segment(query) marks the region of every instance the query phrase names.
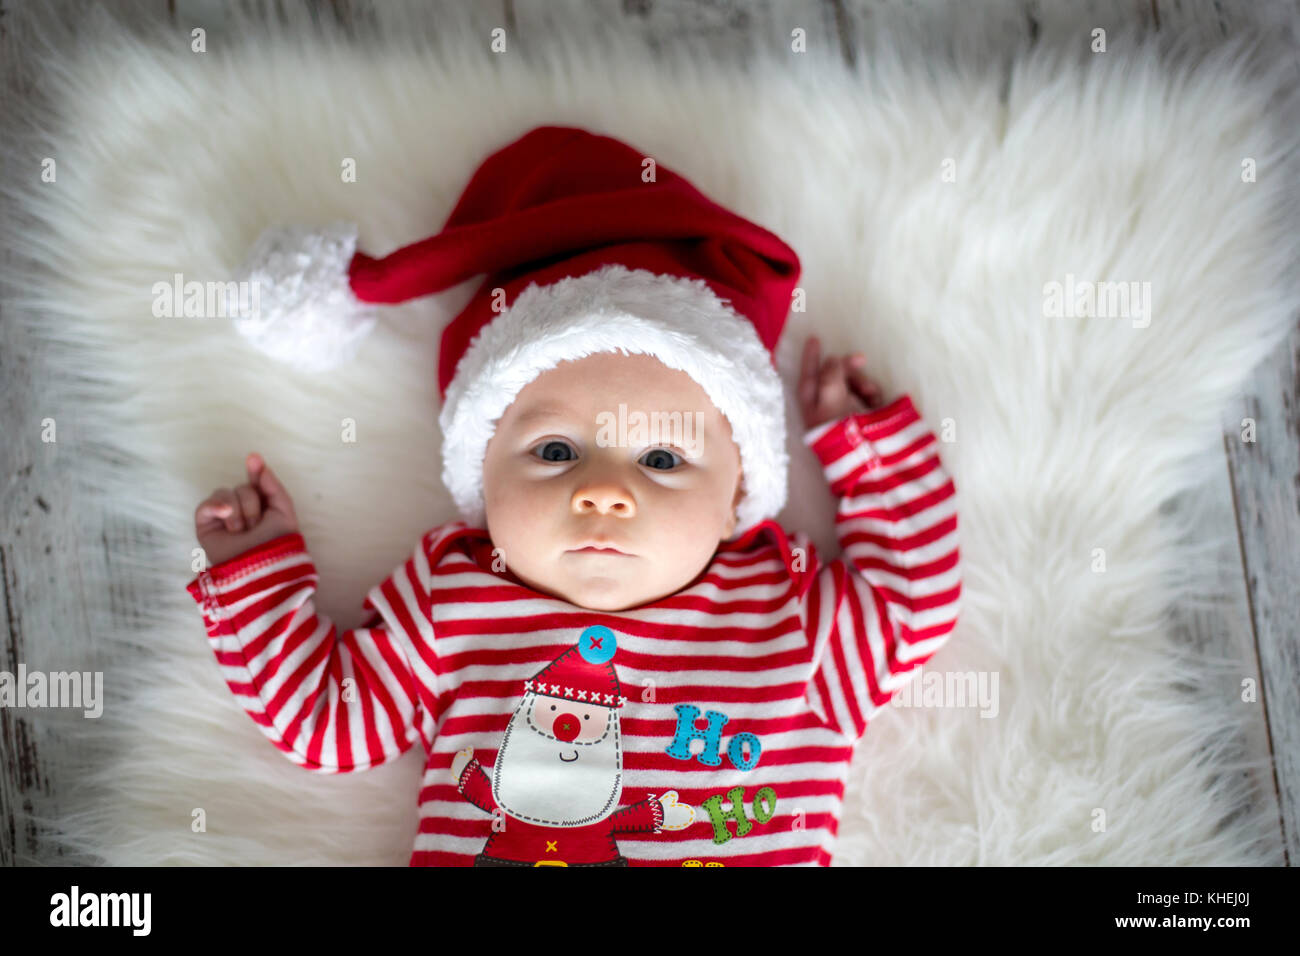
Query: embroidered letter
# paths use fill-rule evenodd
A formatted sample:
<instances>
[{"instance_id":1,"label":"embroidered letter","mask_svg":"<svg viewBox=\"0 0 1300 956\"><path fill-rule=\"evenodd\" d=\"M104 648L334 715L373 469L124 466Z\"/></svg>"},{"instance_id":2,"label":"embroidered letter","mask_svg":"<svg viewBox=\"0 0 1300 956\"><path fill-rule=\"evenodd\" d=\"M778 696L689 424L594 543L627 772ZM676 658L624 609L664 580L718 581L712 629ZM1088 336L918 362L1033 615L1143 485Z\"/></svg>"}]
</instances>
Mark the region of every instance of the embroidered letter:
<instances>
[{"instance_id":1,"label":"embroidered letter","mask_svg":"<svg viewBox=\"0 0 1300 956\"><path fill-rule=\"evenodd\" d=\"M678 719L672 744L665 750L669 755L679 759L690 760L690 742L695 739L704 741L704 750L696 756L703 765L716 767L720 765L721 759L719 753L722 729L729 719L725 714L711 710L706 713L708 724L706 731L695 728L695 722L701 713L697 707L687 704L678 704L673 706L678 715Z\"/></svg>"},{"instance_id":2,"label":"embroidered letter","mask_svg":"<svg viewBox=\"0 0 1300 956\"><path fill-rule=\"evenodd\" d=\"M725 797L716 794L705 800L702 805L708 812L714 828L714 843L721 844L727 842L732 836L726 825L728 816L736 821L736 837L743 837L752 829L753 825L746 816L744 810L744 787L737 786L726 793L725 799L731 803L731 810L724 811L720 808Z\"/></svg>"},{"instance_id":3,"label":"embroidered letter","mask_svg":"<svg viewBox=\"0 0 1300 956\"><path fill-rule=\"evenodd\" d=\"M744 732L732 737L727 749L728 757L732 763L738 770L745 771L751 770L758 763L761 752L761 744L759 738L752 733ZM744 743L748 740L750 753L746 759Z\"/></svg>"}]
</instances>

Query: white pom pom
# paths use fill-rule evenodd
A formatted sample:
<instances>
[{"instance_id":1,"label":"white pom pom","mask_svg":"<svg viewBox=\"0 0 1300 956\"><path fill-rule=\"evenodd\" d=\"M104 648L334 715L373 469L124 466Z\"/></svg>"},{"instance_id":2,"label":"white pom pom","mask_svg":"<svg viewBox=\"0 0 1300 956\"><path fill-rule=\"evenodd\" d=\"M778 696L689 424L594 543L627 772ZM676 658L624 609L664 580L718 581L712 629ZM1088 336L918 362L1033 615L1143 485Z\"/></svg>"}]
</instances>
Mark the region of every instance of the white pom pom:
<instances>
[{"instance_id":1,"label":"white pom pom","mask_svg":"<svg viewBox=\"0 0 1300 956\"><path fill-rule=\"evenodd\" d=\"M376 323L373 306L357 300L350 287L347 273L357 245L357 226L338 221L321 228L282 224L267 228L253 246L238 278L249 283L255 307L249 317L235 319L235 328L259 350L295 368L315 372L337 367L354 355L360 342Z\"/></svg>"}]
</instances>

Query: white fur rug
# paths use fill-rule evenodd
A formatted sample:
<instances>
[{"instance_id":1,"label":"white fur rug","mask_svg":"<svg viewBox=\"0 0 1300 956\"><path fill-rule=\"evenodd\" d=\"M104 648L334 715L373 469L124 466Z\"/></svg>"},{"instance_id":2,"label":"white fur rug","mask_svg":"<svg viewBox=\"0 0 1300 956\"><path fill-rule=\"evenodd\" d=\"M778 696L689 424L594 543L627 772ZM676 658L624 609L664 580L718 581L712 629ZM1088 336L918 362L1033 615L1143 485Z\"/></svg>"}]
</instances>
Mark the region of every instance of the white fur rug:
<instances>
[{"instance_id":1,"label":"white fur rug","mask_svg":"<svg viewBox=\"0 0 1300 956\"><path fill-rule=\"evenodd\" d=\"M1300 131L1292 102L1269 102L1290 75L1253 69L1263 55L1243 36L1210 53L1158 48L1114 29L1101 56L1076 31L1065 48L1046 31L1032 47L1021 25L961 26L955 10L933 21L876 18L849 74L834 43L810 30L809 53L759 52L748 73L681 43L654 60L642 43L579 18L548 42L526 33L507 54L488 53L489 36L445 12L435 37L390 9L376 53L293 26L208 32L206 54L190 52L189 24L141 41L97 10L74 27L85 41L46 31L60 53L39 81L39 129L8 138L6 168L38 169L41 156L57 159L57 185L4 177L15 212L1 227L20 288L5 305L42 343L44 404L63 418L58 441L84 479L86 508L108 507L151 531L152 559L114 568L141 599L137 617L91 613L93 639L67 628L40 638L106 667L104 717L78 722L101 762L55 784L72 804L57 822L64 844L112 863L406 863L413 839L422 754L365 774L334 777L303 772L274 751L224 687L189 595L193 508L213 487L243 482L242 455L261 451L293 493L322 580L318 606L345 627L358 624L365 589L399 563L424 529L455 516L441 483L435 369L438 334L470 286L396 309L348 368L327 376L295 376L253 351L221 320L156 319L150 312L155 281L225 279L266 223L357 220L365 249L376 255L436 231L478 160L540 122L580 125L622 137L792 243L804 262L808 312L792 315L780 351L788 384L810 331L835 350L861 348L890 393L906 390L942 438L960 498L965 599L958 631L927 672L978 672L999 682L996 717L972 707L886 709L858 747L835 859L842 864L1239 864L1280 862L1274 821L1251 809L1234 744L1252 714L1222 689L1244 665L1200 658L1171 640L1167 607L1215 595L1209 543L1161 518L1159 505L1222 469L1220 410L1300 309L1294 188ZM1150 319L1044 315L1044 285L1072 281L1150 282ZM797 409L791 401L792 505L782 517L834 554L831 503L812 457L798 445ZM960 37L947 67L936 21ZM123 582L87 580L85 590L107 595ZM356 420L357 442L340 442L342 419ZM356 159L357 182L340 181L344 159ZM1255 160L1257 182L1242 182L1243 159Z\"/></svg>"}]
</instances>

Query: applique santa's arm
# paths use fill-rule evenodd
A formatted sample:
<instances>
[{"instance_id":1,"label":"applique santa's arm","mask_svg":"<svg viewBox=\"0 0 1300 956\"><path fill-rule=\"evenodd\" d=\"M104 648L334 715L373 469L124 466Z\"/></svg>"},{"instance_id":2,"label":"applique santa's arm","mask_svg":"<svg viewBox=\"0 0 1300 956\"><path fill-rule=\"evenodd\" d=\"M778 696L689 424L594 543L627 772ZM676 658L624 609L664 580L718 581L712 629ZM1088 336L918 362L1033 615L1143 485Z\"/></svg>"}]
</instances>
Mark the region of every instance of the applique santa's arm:
<instances>
[{"instance_id":1,"label":"applique santa's arm","mask_svg":"<svg viewBox=\"0 0 1300 956\"><path fill-rule=\"evenodd\" d=\"M478 759L473 756L473 748L466 748L456 753L451 766L451 772L459 791L469 802L488 813L494 813L499 807L492 793L491 782Z\"/></svg>"},{"instance_id":2,"label":"applique santa's arm","mask_svg":"<svg viewBox=\"0 0 1300 956\"><path fill-rule=\"evenodd\" d=\"M677 802L677 791L668 791L657 797L653 796L618 811L611 816L611 829L614 833L627 832L651 832L674 831L684 829L694 821L694 811L690 806Z\"/></svg>"}]
</instances>

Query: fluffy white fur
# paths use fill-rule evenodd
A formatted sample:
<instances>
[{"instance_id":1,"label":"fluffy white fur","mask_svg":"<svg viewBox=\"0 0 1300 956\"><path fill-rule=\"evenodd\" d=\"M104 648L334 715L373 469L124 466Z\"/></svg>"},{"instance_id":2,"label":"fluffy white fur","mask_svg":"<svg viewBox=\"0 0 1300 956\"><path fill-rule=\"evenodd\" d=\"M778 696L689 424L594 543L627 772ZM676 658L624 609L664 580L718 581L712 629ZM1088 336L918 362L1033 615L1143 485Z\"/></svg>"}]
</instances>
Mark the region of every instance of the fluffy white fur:
<instances>
[{"instance_id":1,"label":"fluffy white fur","mask_svg":"<svg viewBox=\"0 0 1300 956\"><path fill-rule=\"evenodd\" d=\"M465 301L469 286L392 310L350 363L327 376L290 372L249 347L223 320L154 319L149 290L160 279L226 279L267 224L307 220L360 222L363 247L380 254L436 229L479 159L540 121L586 125L637 143L721 202L781 234L802 256L808 311L792 315L779 355L788 387L807 333L837 350L860 348L889 392L909 391L938 432L959 493L964 585L963 619L933 670L993 670L1001 677L999 716L982 720L974 710L886 709L857 749L836 856L837 863L1243 864L1279 862L1275 820L1250 806L1235 743L1254 714L1222 689L1242 663L1202 659L1171 640L1166 608L1217 594L1209 544L1164 523L1159 505L1222 469L1218 413L1255 364L1279 342L1299 304L1293 189L1300 124L1270 99L1291 77L1253 71L1254 38L1203 54L1159 50L1113 28L1103 57L1074 35L1029 46L1018 15L972 26L948 5L934 17L875 16L852 75L816 30L808 54L762 53L749 71L725 67L685 38L656 64L636 39L578 18L547 41L525 35L506 56L488 54L486 36L444 13L434 35L388 8L382 53L306 36L307 15L293 7L293 23L210 35L206 55L190 53L187 33L137 40L95 9L72 22L83 43L50 33L52 69L36 83L29 130L6 141L6 169L38 169L40 156L58 158L58 186L5 176L14 211L0 226L20 283L4 309L44 343L40 408L61 416L60 446L84 481L83 506L144 527L154 547L116 557L113 580L84 579L89 628L53 627L45 645L107 672L105 716L76 726L100 761L55 783L69 809L57 819L65 844L113 863L405 863L413 840L422 755L351 777L306 774L273 750L223 686L190 597L193 506L215 486L243 482L242 454L262 451L293 493L322 580L318 607L345 627L357 624L365 589L399 564L423 530L455 514L439 479L435 365L439 326ZM1152 281L1155 315L1147 329L1122 320L1044 318L1043 285L1070 274L1087 279ZM833 555L832 504L808 451L792 445L790 527L805 527ZM107 607L125 585L140 598L126 615ZM339 181L343 158L357 160L357 183ZM1241 182L1242 158L1258 162L1258 182ZM1090 569L1096 547L1108 554L1105 574ZM206 833L191 832L195 808L206 812ZM955 160L956 182L941 179L944 159Z\"/></svg>"},{"instance_id":2,"label":"fluffy white fur","mask_svg":"<svg viewBox=\"0 0 1300 956\"><path fill-rule=\"evenodd\" d=\"M523 290L509 308L487 325L466 350L439 417L444 440L443 479L465 520L484 527L483 459L497 422L522 388L548 368L598 352L653 354L668 368L683 370L696 381L728 420L740 454L744 485L734 537L741 535L755 523L778 514L787 501L788 466L783 385L755 328L726 307L703 281L659 276L647 271L610 265L593 273Z\"/></svg>"}]
</instances>

